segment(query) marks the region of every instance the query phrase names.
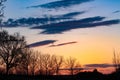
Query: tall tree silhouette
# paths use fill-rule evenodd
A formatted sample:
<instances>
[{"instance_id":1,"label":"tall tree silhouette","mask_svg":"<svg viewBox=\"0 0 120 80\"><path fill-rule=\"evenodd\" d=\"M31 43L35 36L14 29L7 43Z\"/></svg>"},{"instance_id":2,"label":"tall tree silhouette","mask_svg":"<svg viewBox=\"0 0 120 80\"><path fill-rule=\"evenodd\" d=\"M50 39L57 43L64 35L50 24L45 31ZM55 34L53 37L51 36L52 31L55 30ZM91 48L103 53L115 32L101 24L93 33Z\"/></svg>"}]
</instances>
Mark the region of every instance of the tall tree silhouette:
<instances>
[{"instance_id":1,"label":"tall tree silhouette","mask_svg":"<svg viewBox=\"0 0 120 80\"><path fill-rule=\"evenodd\" d=\"M3 63L4 66L5 64L6 70L6 74L8 74L10 69L19 65L20 65L20 64L22 61L25 55L24 56L24 52L26 48L26 42L24 37L19 35L18 33L12 34L14 35L9 35L7 31L1 31L0 34L0 58Z\"/></svg>"},{"instance_id":2,"label":"tall tree silhouette","mask_svg":"<svg viewBox=\"0 0 120 80\"><path fill-rule=\"evenodd\" d=\"M116 72L120 71L120 54L118 53L114 50L113 55L113 62Z\"/></svg>"},{"instance_id":3,"label":"tall tree silhouette","mask_svg":"<svg viewBox=\"0 0 120 80\"><path fill-rule=\"evenodd\" d=\"M64 62L64 60L63 56L55 56L55 62L54 60L55 64L55 71L56 75L59 75L59 71L62 66Z\"/></svg>"},{"instance_id":4,"label":"tall tree silhouette","mask_svg":"<svg viewBox=\"0 0 120 80\"><path fill-rule=\"evenodd\" d=\"M75 74L74 73L74 70L77 66L78 68L78 63L76 58L70 57L67 59L66 59L65 63L67 68L69 69L71 75Z\"/></svg>"},{"instance_id":5,"label":"tall tree silhouette","mask_svg":"<svg viewBox=\"0 0 120 80\"><path fill-rule=\"evenodd\" d=\"M31 53L29 58L30 64L29 62L30 71L32 75L35 75L35 70L38 64L38 61L39 53L40 52L31 50Z\"/></svg>"},{"instance_id":6,"label":"tall tree silhouette","mask_svg":"<svg viewBox=\"0 0 120 80\"><path fill-rule=\"evenodd\" d=\"M40 55L43 57L41 58L42 64L42 69L45 73L45 75L51 75L55 73L55 55L45 54Z\"/></svg>"},{"instance_id":7,"label":"tall tree silhouette","mask_svg":"<svg viewBox=\"0 0 120 80\"><path fill-rule=\"evenodd\" d=\"M31 48L30 50L27 46L25 49L24 47L24 53L22 59L22 60L15 68L17 73L19 74L22 73L20 74L24 74L28 75L29 73L29 66L31 62L30 63L31 57L31 53L32 55L31 50Z\"/></svg>"},{"instance_id":8,"label":"tall tree silhouette","mask_svg":"<svg viewBox=\"0 0 120 80\"><path fill-rule=\"evenodd\" d=\"M44 65L43 57L43 53L42 55L39 51L38 63L39 74L42 75L44 74L44 70L43 63Z\"/></svg>"}]
</instances>

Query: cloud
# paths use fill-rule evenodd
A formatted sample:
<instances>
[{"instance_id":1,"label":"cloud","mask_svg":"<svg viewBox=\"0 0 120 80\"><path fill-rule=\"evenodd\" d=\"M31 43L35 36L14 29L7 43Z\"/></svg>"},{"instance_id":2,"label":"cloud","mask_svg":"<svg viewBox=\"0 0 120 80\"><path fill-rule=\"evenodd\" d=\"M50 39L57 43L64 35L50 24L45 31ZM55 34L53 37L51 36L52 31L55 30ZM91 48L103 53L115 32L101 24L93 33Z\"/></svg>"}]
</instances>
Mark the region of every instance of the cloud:
<instances>
[{"instance_id":1,"label":"cloud","mask_svg":"<svg viewBox=\"0 0 120 80\"><path fill-rule=\"evenodd\" d=\"M3 26L6 27L12 27L22 26L26 25L24 26L29 25L27 26L36 25L41 25L48 24L48 22L54 23L59 22L62 20L62 21L66 20L70 20L74 18L72 17L74 17L81 14L85 13L85 11L80 11L82 12L73 12L61 15L57 15L51 16L48 18L48 16L44 16L43 18L32 18L34 17L25 18L15 19L17 20L13 19L9 19L5 22L3 22Z\"/></svg>"},{"instance_id":2,"label":"cloud","mask_svg":"<svg viewBox=\"0 0 120 80\"><path fill-rule=\"evenodd\" d=\"M59 1L51 2L46 4L38 5L27 7L28 8L37 8L41 7L42 8L46 8L51 9L65 7L63 8L69 7L73 5L81 4L84 3L89 2L94 0L57 0Z\"/></svg>"},{"instance_id":3,"label":"cloud","mask_svg":"<svg viewBox=\"0 0 120 80\"><path fill-rule=\"evenodd\" d=\"M81 11L83 12L73 12L69 13L59 16L56 17L65 18L72 18L78 15L85 13L85 11Z\"/></svg>"},{"instance_id":4,"label":"cloud","mask_svg":"<svg viewBox=\"0 0 120 80\"><path fill-rule=\"evenodd\" d=\"M15 19L9 19L5 22L2 23L2 26L5 27L10 27L25 26L29 26L31 30L32 29L41 29L44 30L40 33L42 34L59 34L64 32L67 31L74 29L83 28L88 28L102 26L106 26L118 24L120 23L120 19L107 20L103 20L107 17L98 16L85 18L77 20L76 21L73 17L84 13L84 11L82 12L73 12L61 15L58 15L51 17L48 19L48 17L40 18L22 18L14 20ZM50 24L47 23L50 21Z\"/></svg>"},{"instance_id":5,"label":"cloud","mask_svg":"<svg viewBox=\"0 0 120 80\"><path fill-rule=\"evenodd\" d=\"M56 23L51 24L47 25L33 27L30 29L40 29L44 30L40 33L45 34L59 34L64 32L67 31L74 29L83 28L88 28L100 26L107 26L111 25L118 24L120 23L120 20L119 19L109 20L103 21L105 18L106 17L96 16L95 17L91 17L78 20L68 21L67 21Z\"/></svg>"},{"instance_id":6,"label":"cloud","mask_svg":"<svg viewBox=\"0 0 120 80\"><path fill-rule=\"evenodd\" d=\"M120 10L116 10L118 11L114 11L113 13L119 13L120 11Z\"/></svg>"},{"instance_id":7,"label":"cloud","mask_svg":"<svg viewBox=\"0 0 120 80\"><path fill-rule=\"evenodd\" d=\"M88 67L92 67L103 68L114 67L114 65L110 64L87 64L83 66Z\"/></svg>"},{"instance_id":8,"label":"cloud","mask_svg":"<svg viewBox=\"0 0 120 80\"><path fill-rule=\"evenodd\" d=\"M52 45L48 47L55 47L62 46L70 44L74 44L78 42L74 41L73 42L69 42L57 44L58 45Z\"/></svg>"},{"instance_id":9,"label":"cloud","mask_svg":"<svg viewBox=\"0 0 120 80\"><path fill-rule=\"evenodd\" d=\"M31 47L29 48L36 47L43 46L51 44L57 41L58 40L45 40L43 41L37 42L27 45L27 47Z\"/></svg>"}]
</instances>

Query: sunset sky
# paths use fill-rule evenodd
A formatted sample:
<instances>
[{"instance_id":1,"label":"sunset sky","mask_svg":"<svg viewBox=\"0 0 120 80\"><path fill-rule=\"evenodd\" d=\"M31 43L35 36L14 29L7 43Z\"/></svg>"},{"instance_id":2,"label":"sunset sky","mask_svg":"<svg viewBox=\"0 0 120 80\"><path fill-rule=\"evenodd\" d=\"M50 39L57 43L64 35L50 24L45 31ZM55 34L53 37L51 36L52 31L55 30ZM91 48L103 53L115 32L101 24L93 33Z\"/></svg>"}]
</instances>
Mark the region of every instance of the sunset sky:
<instances>
[{"instance_id":1,"label":"sunset sky","mask_svg":"<svg viewBox=\"0 0 120 80\"><path fill-rule=\"evenodd\" d=\"M46 53L60 55L67 57L71 56L77 58L82 65L91 64L111 64L112 62L113 55L113 51L116 50L116 52L120 52L120 4L120 0L9 0L5 3L4 18L4 22L10 23L8 24L4 24L4 25L3 29L8 30L10 33L19 32L20 34L25 36L28 43L31 47L32 48L41 52ZM13 19L12 23L8 21L9 18ZM29 19L32 18L32 20Z\"/></svg>"}]
</instances>

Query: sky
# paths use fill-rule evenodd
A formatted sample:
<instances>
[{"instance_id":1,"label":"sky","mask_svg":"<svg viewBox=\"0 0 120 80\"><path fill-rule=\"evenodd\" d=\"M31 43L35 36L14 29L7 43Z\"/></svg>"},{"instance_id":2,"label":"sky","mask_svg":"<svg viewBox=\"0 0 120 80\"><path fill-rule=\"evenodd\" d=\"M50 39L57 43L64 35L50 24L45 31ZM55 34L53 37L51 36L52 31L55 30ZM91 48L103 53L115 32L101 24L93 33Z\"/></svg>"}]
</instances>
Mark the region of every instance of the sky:
<instances>
[{"instance_id":1,"label":"sky","mask_svg":"<svg viewBox=\"0 0 120 80\"><path fill-rule=\"evenodd\" d=\"M28 44L32 48L41 52L46 53L65 56L64 57L66 58L70 56L74 57L79 61L81 65L94 64L112 64L113 53L114 49L118 54L120 51L120 10L119 6L120 4L120 0L8 0L5 4L3 29L8 30L11 34L15 32L19 32L20 34L25 36ZM109 65L108 67L103 67L108 70ZM96 67L100 67L102 66L98 66Z\"/></svg>"}]
</instances>

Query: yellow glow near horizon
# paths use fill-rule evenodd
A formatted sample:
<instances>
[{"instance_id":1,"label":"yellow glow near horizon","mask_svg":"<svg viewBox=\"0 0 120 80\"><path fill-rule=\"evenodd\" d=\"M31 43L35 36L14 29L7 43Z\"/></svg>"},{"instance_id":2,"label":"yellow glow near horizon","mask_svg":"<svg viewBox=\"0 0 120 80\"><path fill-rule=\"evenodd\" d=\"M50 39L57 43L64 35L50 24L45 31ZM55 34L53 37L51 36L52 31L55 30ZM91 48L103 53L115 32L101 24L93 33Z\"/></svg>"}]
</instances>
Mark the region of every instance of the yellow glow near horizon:
<instances>
[{"instance_id":1,"label":"yellow glow near horizon","mask_svg":"<svg viewBox=\"0 0 120 80\"><path fill-rule=\"evenodd\" d=\"M119 36L116 31L113 32L114 34L109 34L111 31L106 32L106 30L110 30L112 28L106 27L108 28L104 27L102 28L97 28L85 29L79 31L82 31L80 32L78 31L80 30L73 30L74 31L70 32L74 34L70 35L69 36L69 32L64 35L64 37L61 33L62 36L55 36L55 39L59 39L60 37L61 41L54 43L55 44L71 41L73 41L77 40L78 43L65 45L64 46L54 47L50 47L46 46L42 47L37 47L36 50L38 50L44 53L54 54L57 55L61 55L65 57L66 58L70 56L77 58L77 59L82 65L86 64L101 63L112 63L113 53L113 49L116 48L117 48L118 51L120 48L119 43L120 45L119 39L120 41L120 36L118 39L118 35ZM80 34L83 32L87 34ZM77 31L78 33L75 32ZM79 34L81 35L76 35ZM116 28L118 28L117 26ZM114 32L115 32L116 32L115 34ZM73 36L74 35L76 36Z\"/></svg>"},{"instance_id":2,"label":"yellow glow near horizon","mask_svg":"<svg viewBox=\"0 0 120 80\"><path fill-rule=\"evenodd\" d=\"M9 32L13 33L13 30L17 32L21 32L19 33L23 35L26 33L24 31L25 29L28 33L24 36L28 36L26 38L29 44L32 43L39 41L46 40L59 40L53 44L56 44L54 45L67 42L76 41L78 42L74 44L63 45L65 46L53 47L43 46L38 47L34 48L34 49L39 51L43 53L47 53L52 54L64 56L66 58L70 56L77 58L77 59L82 65L86 64L99 63L112 63L113 51L114 47L119 53L120 45L120 37L119 33L120 31L120 27L118 26L106 27L102 26L104 27L89 28L83 29L79 29L70 31L63 34L51 35L45 35L39 34L41 35L34 35L39 32L34 33L33 34L34 30L31 30L27 31L29 29L25 28L24 29L24 30L21 28L12 28ZM31 34L28 34L29 33Z\"/></svg>"}]
</instances>

